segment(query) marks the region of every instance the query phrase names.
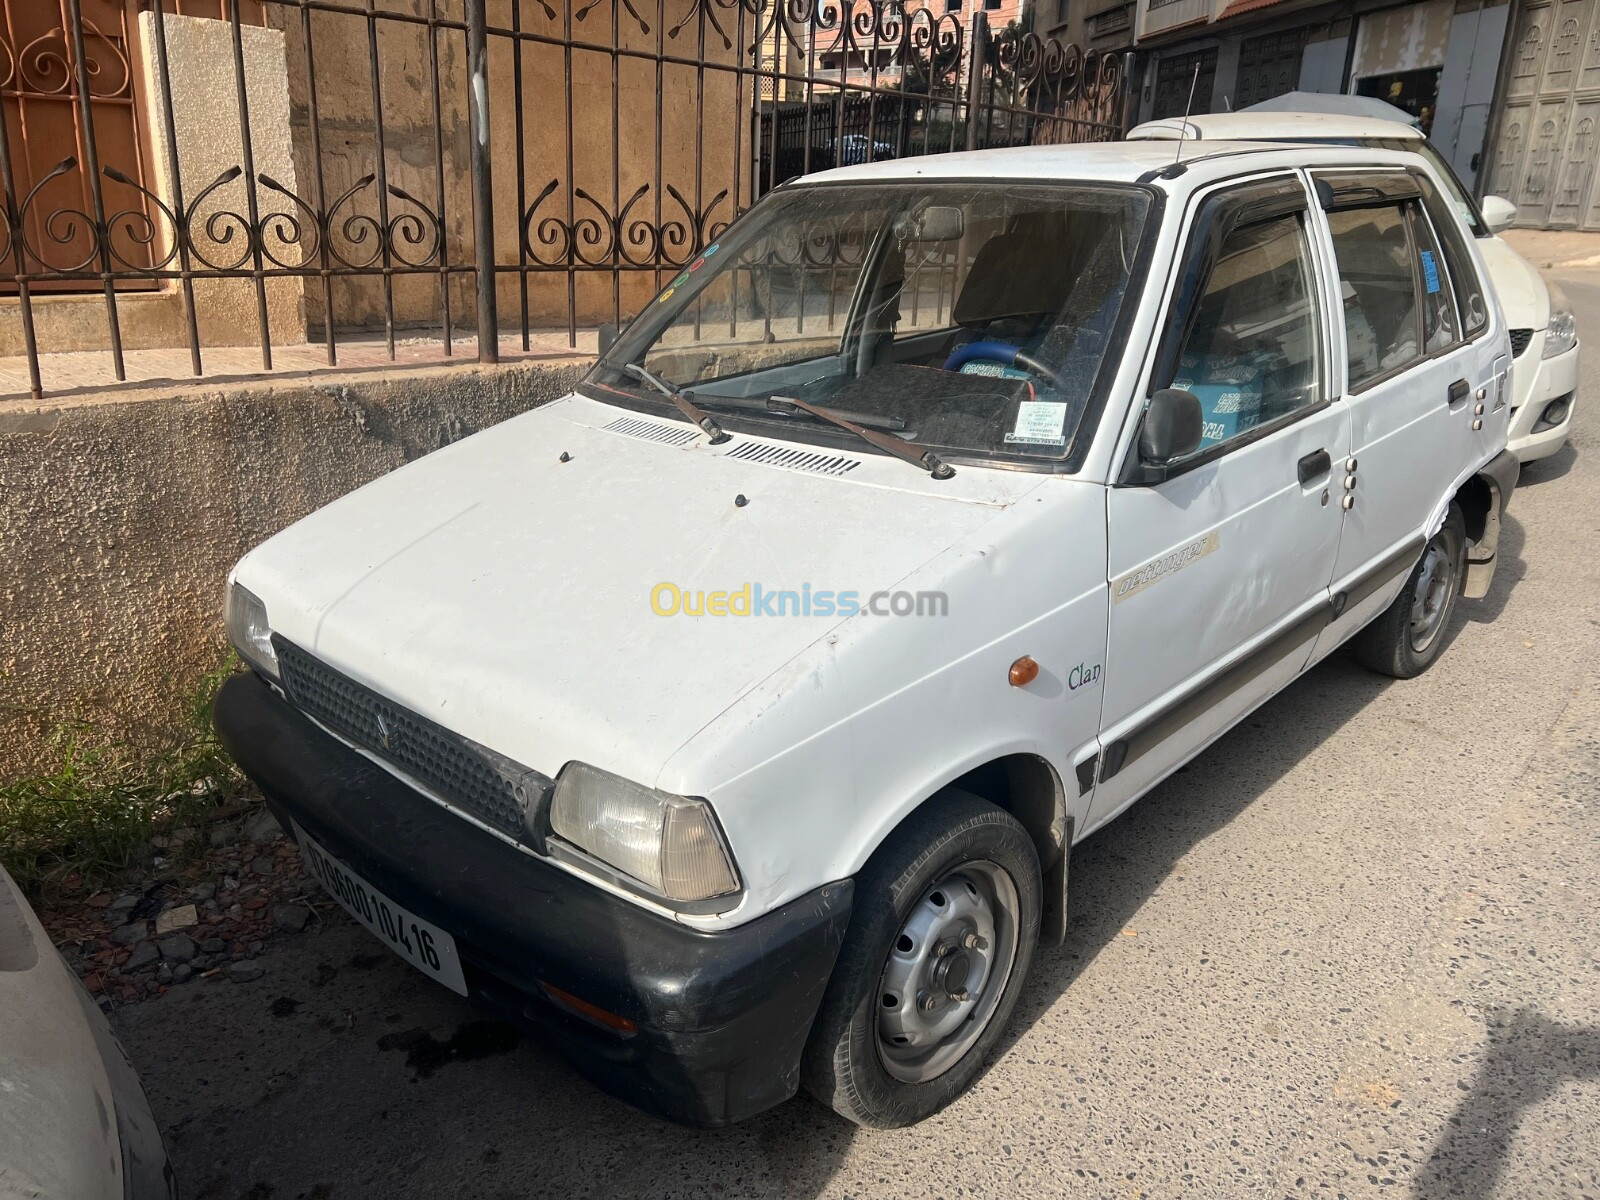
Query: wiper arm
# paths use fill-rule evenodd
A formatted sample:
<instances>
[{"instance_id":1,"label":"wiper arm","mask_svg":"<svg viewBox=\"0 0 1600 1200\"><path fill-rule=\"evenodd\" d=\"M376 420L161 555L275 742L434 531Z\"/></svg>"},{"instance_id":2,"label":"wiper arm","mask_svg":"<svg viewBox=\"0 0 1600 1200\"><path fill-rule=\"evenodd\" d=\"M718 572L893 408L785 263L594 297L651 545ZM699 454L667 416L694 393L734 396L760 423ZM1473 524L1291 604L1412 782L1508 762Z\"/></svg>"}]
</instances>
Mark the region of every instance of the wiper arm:
<instances>
[{"instance_id":1,"label":"wiper arm","mask_svg":"<svg viewBox=\"0 0 1600 1200\"><path fill-rule=\"evenodd\" d=\"M736 396L703 396L704 403L720 408L769 414L779 416L792 417L800 410L794 400L778 395L763 398ZM830 409L833 414L856 422L867 427L899 431L905 429L907 424L904 418L843 409Z\"/></svg>"},{"instance_id":2,"label":"wiper arm","mask_svg":"<svg viewBox=\"0 0 1600 1200\"><path fill-rule=\"evenodd\" d=\"M822 420L851 432L870 444L929 472L933 478L943 480L954 476L955 470L931 451L910 442L868 429L832 410L815 406L793 397L774 397L813 415Z\"/></svg>"},{"instance_id":3,"label":"wiper arm","mask_svg":"<svg viewBox=\"0 0 1600 1200\"><path fill-rule=\"evenodd\" d=\"M713 445L720 444L729 440L730 435L725 432L712 416L693 402L683 390L656 376L637 363L627 363L621 368L626 374L656 389L668 398L684 416L704 431Z\"/></svg>"}]
</instances>

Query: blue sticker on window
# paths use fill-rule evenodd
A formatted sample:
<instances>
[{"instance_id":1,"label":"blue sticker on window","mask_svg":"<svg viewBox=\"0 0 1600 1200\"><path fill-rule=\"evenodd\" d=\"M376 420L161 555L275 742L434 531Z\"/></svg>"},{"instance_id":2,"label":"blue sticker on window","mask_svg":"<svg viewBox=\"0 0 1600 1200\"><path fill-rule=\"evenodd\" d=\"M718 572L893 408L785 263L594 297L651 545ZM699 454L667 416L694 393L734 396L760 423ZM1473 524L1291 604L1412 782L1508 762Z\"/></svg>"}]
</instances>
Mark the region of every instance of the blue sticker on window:
<instances>
[{"instance_id":1,"label":"blue sticker on window","mask_svg":"<svg viewBox=\"0 0 1600 1200\"><path fill-rule=\"evenodd\" d=\"M1427 292L1431 294L1439 292L1441 287L1439 274L1432 250L1422 249L1420 254L1426 288Z\"/></svg>"}]
</instances>

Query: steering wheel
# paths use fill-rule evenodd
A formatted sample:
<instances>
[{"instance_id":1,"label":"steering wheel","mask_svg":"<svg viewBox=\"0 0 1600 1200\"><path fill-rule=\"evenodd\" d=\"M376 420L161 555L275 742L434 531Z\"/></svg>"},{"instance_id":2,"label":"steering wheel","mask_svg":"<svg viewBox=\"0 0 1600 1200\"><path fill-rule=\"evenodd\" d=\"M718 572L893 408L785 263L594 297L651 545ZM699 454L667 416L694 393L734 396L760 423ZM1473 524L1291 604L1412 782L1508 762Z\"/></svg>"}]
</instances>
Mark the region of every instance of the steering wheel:
<instances>
[{"instance_id":1,"label":"steering wheel","mask_svg":"<svg viewBox=\"0 0 1600 1200\"><path fill-rule=\"evenodd\" d=\"M949 355L944 365L946 371L958 371L965 363L973 361L988 361L1021 368L1043 380L1059 393L1067 390L1062 380L1050 366L1023 350L1008 343L990 340L981 340L957 346Z\"/></svg>"}]
</instances>

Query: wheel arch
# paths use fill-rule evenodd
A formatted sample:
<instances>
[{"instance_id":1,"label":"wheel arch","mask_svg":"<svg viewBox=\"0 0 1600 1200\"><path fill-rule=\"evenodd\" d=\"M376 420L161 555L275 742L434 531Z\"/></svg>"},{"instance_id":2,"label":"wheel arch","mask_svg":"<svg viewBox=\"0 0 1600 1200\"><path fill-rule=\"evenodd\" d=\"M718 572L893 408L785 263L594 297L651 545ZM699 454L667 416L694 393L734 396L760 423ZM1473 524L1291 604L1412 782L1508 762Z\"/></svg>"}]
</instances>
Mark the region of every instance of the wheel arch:
<instances>
[{"instance_id":1,"label":"wheel arch","mask_svg":"<svg viewBox=\"0 0 1600 1200\"><path fill-rule=\"evenodd\" d=\"M1488 592L1494 573L1503 515L1516 481L1520 464L1508 453L1503 453L1459 484L1450 501L1462 512L1468 541L1467 568L1462 581L1461 594L1468 599L1482 598Z\"/></svg>"},{"instance_id":2,"label":"wheel arch","mask_svg":"<svg viewBox=\"0 0 1600 1200\"><path fill-rule=\"evenodd\" d=\"M1070 850L1073 839L1073 819L1067 808L1068 797L1060 775L1053 764L1041 755L1021 751L999 755L968 769L930 793L919 803L911 807L878 843L880 847L931 800L944 791L953 790L970 793L1010 814L1021 824L1033 842L1040 861L1043 889L1041 937L1057 944L1064 939L1066 924L1066 896Z\"/></svg>"}]
</instances>

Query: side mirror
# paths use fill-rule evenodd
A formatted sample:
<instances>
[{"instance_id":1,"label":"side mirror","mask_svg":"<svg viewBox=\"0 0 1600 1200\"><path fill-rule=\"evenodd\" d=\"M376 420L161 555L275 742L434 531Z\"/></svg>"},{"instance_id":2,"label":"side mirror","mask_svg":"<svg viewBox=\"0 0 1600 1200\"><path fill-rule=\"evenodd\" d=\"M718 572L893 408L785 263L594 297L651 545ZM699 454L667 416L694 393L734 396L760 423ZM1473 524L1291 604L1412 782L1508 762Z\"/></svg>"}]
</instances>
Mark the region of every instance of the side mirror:
<instances>
[{"instance_id":1,"label":"side mirror","mask_svg":"<svg viewBox=\"0 0 1600 1200\"><path fill-rule=\"evenodd\" d=\"M1504 198L1496 195L1486 195L1482 201L1481 212L1485 225L1491 233L1498 234L1511 226L1516 216L1517 210L1516 206Z\"/></svg>"},{"instance_id":2,"label":"side mirror","mask_svg":"<svg viewBox=\"0 0 1600 1200\"><path fill-rule=\"evenodd\" d=\"M605 323L598 326L597 333L597 347L599 356L604 356L616 342L619 336L619 330L616 324Z\"/></svg>"},{"instance_id":3,"label":"side mirror","mask_svg":"<svg viewBox=\"0 0 1600 1200\"><path fill-rule=\"evenodd\" d=\"M1203 409L1200 399L1192 392L1178 388L1166 388L1158 391L1151 397L1140 428L1138 445L1140 462L1159 471L1199 448L1203 432Z\"/></svg>"}]
</instances>

